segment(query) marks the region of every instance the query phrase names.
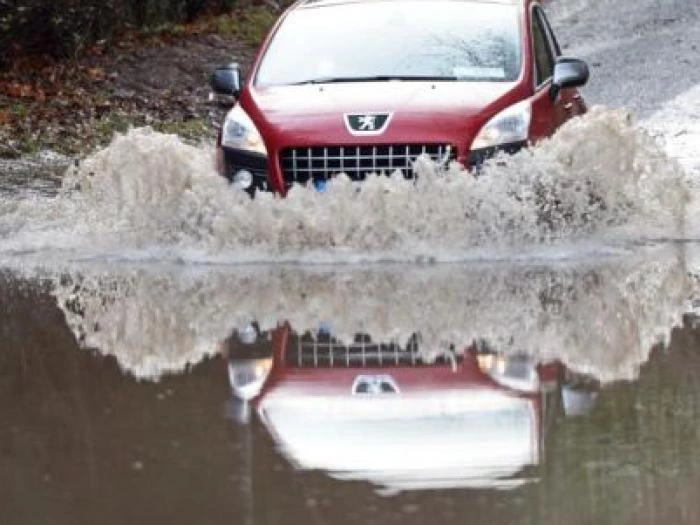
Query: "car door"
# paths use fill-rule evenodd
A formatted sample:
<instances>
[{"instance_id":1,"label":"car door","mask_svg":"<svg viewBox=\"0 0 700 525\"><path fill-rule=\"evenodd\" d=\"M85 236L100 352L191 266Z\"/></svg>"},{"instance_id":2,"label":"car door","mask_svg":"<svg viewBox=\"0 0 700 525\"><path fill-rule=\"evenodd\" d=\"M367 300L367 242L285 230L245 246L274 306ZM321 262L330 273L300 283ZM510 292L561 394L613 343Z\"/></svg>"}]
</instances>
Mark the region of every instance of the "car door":
<instances>
[{"instance_id":1,"label":"car door","mask_svg":"<svg viewBox=\"0 0 700 525\"><path fill-rule=\"evenodd\" d=\"M556 130L561 125L575 114L575 107L570 89L563 90L556 99L552 100L551 93L551 88L555 62L560 53L557 43L548 27L543 10L536 3L532 8L530 21L532 53L534 66L534 76L535 92L532 105L532 114L531 137L535 142L543 138L551 136Z\"/></svg>"}]
</instances>

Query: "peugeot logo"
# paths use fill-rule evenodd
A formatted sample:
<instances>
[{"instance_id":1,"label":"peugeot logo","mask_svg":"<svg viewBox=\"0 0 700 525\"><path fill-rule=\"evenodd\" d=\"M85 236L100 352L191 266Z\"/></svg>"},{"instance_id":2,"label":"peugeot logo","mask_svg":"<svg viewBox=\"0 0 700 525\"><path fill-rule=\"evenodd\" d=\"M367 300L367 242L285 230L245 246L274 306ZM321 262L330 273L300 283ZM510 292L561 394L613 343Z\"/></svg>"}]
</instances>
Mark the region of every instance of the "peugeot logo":
<instances>
[{"instance_id":1,"label":"peugeot logo","mask_svg":"<svg viewBox=\"0 0 700 525\"><path fill-rule=\"evenodd\" d=\"M388 125L392 117L392 113L386 113L351 114L345 114L345 123L349 132L354 135L378 135L384 132Z\"/></svg>"},{"instance_id":2,"label":"peugeot logo","mask_svg":"<svg viewBox=\"0 0 700 525\"><path fill-rule=\"evenodd\" d=\"M391 375L358 375L353 382L352 391L352 395L361 395L374 396L400 393L399 386Z\"/></svg>"},{"instance_id":3,"label":"peugeot logo","mask_svg":"<svg viewBox=\"0 0 700 525\"><path fill-rule=\"evenodd\" d=\"M376 123L377 115L364 115L358 117L358 121L359 127L357 131L376 131Z\"/></svg>"}]
</instances>

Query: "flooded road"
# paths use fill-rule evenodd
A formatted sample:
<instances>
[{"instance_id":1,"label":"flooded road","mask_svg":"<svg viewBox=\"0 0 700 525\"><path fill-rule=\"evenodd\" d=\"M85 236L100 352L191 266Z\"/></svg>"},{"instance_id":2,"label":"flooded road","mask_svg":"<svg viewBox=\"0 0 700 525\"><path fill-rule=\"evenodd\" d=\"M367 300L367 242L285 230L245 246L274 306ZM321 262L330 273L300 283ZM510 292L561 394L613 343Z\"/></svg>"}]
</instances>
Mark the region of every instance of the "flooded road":
<instances>
[{"instance_id":1,"label":"flooded road","mask_svg":"<svg viewBox=\"0 0 700 525\"><path fill-rule=\"evenodd\" d=\"M243 525L440 523L615 524L700 523L700 131L700 70L696 46L700 15L696 2L677 0L574 0L549 6L565 51L590 61L593 79L584 93L593 110L538 147L485 167L482 178L420 164L418 182L379 176L358 188L340 177L324 194L298 187L283 201L267 195L252 201L215 175L212 148L187 146L175 137L135 128L61 175L72 160L49 157L0 166L0 525L235 523Z\"/></svg>"},{"instance_id":2,"label":"flooded road","mask_svg":"<svg viewBox=\"0 0 700 525\"><path fill-rule=\"evenodd\" d=\"M687 245L640 249L637 255L570 261L460 265L197 267L170 265L110 263L7 269L0 278L0 402L4 419L0 437L0 508L3 523L239 523L243 524L332 523L559 523L695 523L700 517L697 495L700 400L700 329L693 308L699 285L687 266Z\"/></svg>"}]
</instances>

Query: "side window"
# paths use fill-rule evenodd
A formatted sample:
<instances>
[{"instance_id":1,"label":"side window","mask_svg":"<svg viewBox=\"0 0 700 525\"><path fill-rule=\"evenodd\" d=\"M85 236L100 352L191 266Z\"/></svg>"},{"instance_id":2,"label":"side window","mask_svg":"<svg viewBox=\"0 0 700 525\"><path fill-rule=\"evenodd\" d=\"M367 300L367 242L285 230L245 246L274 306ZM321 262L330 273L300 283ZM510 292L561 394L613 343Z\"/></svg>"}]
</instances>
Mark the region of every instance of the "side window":
<instances>
[{"instance_id":1,"label":"side window","mask_svg":"<svg viewBox=\"0 0 700 525\"><path fill-rule=\"evenodd\" d=\"M559 57L562 55L560 46L555 36L551 26L545 14L544 10L538 8L537 11L546 28L547 33L549 36L551 43L553 47L555 57Z\"/></svg>"},{"instance_id":2,"label":"side window","mask_svg":"<svg viewBox=\"0 0 700 525\"><path fill-rule=\"evenodd\" d=\"M533 44L533 48L536 71L536 84L539 86L552 76L553 72L555 58L550 45L544 23L540 13L540 9L536 8L533 11L532 22Z\"/></svg>"}]
</instances>

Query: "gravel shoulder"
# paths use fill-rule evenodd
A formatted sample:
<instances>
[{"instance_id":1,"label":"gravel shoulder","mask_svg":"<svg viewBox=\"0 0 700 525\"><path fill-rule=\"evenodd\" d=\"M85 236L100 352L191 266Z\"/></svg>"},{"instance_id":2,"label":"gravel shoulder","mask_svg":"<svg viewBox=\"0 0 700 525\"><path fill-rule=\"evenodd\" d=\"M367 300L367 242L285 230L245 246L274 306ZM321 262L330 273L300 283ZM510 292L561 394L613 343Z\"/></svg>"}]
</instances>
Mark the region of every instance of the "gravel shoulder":
<instances>
[{"instance_id":1,"label":"gravel shoulder","mask_svg":"<svg viewBox=\"0 0 700 525\"><path fill-rule=\"evenodd\" d=\"M41 151L51 151L69 157L79 157L108 142L114 134L135 126L149 125L160 131L176 133L190 140L210 137L214 134L213 122L220 118L221 109L209 102L208 78L215 66L235 61L248 65L253 57L253 49L239 39L213 34L196 34L185 37L141 39L122 42L107 52L97 48L80 60L61 63L44 63L39 58L18 66L0 77L0 158L11 159L34 157Z\"/></svg>"},{"instance_id":2,"label":"gravel shoulder","mask_svg":"<svg viewBox=\"0 0 700 525\"><path fill-rule=\"evenodd\" d=\"M585 59L591 67L591 79L584 91L589 103L628 108L642 120L663 108L668 103L700 83L700 3L687 0L573 0L557 1L551 3L548 9L565 53Z\"/></svg>"}]
</instances>

